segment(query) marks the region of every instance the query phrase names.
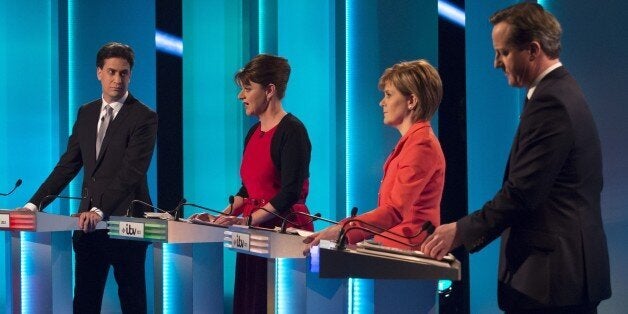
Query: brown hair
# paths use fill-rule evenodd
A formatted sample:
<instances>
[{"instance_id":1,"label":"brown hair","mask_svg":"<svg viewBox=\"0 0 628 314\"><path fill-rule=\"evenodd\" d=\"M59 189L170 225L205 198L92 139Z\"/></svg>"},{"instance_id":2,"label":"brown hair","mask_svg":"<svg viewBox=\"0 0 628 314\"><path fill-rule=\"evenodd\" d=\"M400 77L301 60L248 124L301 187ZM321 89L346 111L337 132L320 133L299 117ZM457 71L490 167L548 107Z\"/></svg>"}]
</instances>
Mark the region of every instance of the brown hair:
<instances>
[{"instance_id":1,"label":"brown hair","mask_svg":"<svg viewBox=\"0 0 628 314\"><path fill-rule=\"evenodd\" d=\"M524 2L510 6L495 13L490 17L489 21L493 25L504 22L511 26L511 32L509 42L518 48L522 48L527 44L533 41L538 41L543 51L547 54L550 59L555 59L559 57L561 46L560 39L562 32L561 26L557 19L540 5L533 3Z\"/></svg>"},{"instance_id":2,"label":"brown hair","mask_svg":"<svg viewBox=\"0 0 628 314\"><path fill-rule=\"evenodd\" d=\"M234 79L238 85L246 84L252 82L259 84L265 87L271 84L275 85L277 98L281 99L284 97L291 69L288 63L287 59L277 56L266 54L260 54L249 61L245 66L236 73Z\"/></svg>"},{"instance_id":3,"label":"brown hair","mask_svg":"<svg viewBox=\"0 0 628 314\"><path fill-rule=\"evenodd\" d=\"M412 109L412 116L413 122L430 120L437 110L441 101L443 93L442 81L436 69L425 60L421 59L419 60L398 63L386 69L380 78L378 86L380 90L384 89L387 83L391 84L405 96L409 96L413 94L417 97L418 103L416 107Z\"/></svg>"}]
</instances>

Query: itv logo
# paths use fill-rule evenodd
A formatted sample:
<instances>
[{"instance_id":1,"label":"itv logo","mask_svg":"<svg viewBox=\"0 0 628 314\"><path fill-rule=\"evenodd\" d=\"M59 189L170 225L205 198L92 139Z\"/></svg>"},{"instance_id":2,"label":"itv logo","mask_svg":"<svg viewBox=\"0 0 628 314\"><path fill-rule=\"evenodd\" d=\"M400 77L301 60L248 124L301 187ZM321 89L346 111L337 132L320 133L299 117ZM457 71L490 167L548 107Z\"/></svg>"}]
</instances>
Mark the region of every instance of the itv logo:
<instances>
[{"instance_id":1,"label":"itv logo","mask_svg":"<svg viewBox=\"0 0 628 314\"><path fill-rule=\"evenodd\" d=\"M9 228L9 214L0 214L0 228Z\"/></svg>"},{"instance_id":2,"label":"itv logo","mask_svg":"<svg viewBox=\"0 0 628 314\"><path fill-rule=\"evenodd\" d=\"M144 224L142 223L126 222L121 221L119 224L119 235L129 237L139 238L143 238L144 236Z\"/></svg>"},{"instance_id":3,"label":"itv logo","mask_svg":"<svg viewBox=\"0 0 628 314\"><path fill-rule=\"evenodd\" d=\"M248 251L250 250L249 243L250 245L250 236L249 234L233 232L231 237L232 243L232 248L239 250Z\"/></svg>"}]
</instances>

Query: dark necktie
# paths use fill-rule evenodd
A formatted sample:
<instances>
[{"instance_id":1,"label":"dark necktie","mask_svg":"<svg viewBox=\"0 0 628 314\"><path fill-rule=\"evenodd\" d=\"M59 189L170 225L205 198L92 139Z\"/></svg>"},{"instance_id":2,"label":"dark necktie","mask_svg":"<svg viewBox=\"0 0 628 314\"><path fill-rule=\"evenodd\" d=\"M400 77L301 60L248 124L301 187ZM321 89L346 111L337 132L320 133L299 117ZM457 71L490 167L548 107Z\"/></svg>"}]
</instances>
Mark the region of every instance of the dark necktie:
<instances>
[{"instance_id":1,"label":"dark necktie","mask_svg":"<svg viewBox=\"0 0 628 314\"><path fill-rule=\"evenodd\" d=\"M111 106L107 105L105 107L106 112L104 116L103 116L101 120L102 120L100 127L97 134L96 149L96 156L98 159L102 143L104 138L109 124L113 118L113 109Z\"/></svg>"}]
</instances>

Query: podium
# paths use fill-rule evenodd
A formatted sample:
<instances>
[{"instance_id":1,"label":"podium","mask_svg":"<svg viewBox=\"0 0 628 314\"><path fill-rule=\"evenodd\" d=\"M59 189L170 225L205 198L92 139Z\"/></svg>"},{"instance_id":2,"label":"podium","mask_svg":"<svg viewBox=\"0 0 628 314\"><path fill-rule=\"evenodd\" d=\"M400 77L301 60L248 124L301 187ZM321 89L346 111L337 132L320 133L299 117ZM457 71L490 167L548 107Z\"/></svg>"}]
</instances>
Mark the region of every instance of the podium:
<instances>
[{"instance_id":1,"label":"podium","mask_svg":"<svg viewBox=\"0 0 628 314\"><path fill-rule=\"evenodd\" d=\"M154 242L154 288L155 302L154 307L155 313L171 312L176 313L192 313L200 312L223 313L223 242L225 227L213 225L194 224L183 221L178 221L118 216L111 216L108 225L110 238Z\"/></svg>"},{"instance_id":2,"label":"podium","mask_svg":"<svg viewBox=\"0 0 628 314\"><path fill-rule=\"evenodd\" d=\"M0 231L11 232L10 249L10 255L11 281L11 303L7 312L52 313L58 313L71 312L73 295L72 286L72 240L70 231L78 229L78 217L29 211L0 210ZM106 223L100 222L96 229L106 229Z\"/></svg>"},{"instance_id":3,"label":"podium","mask_svg":"<svg viewBox=\"0 0 628 314\"><path fill-rule=\"evenodd\" d=\"M298 235L281 233L276 230L238 225L232 225L224 233L224 244L225 248L241 253L267 258L267 313L283 312L296 313L307 313L306 297L308 293L307 288L307 264L302 252L305 246L303 242L304 238Z\"/></svg>"},{"instance_id":4,"label":"podium","mask_svg":"<svg viewBox=\"0 0 628 314\"><path fill-rule=\"evenodd\" d=\"M327 241L322 241L318 251L312 254L311 265L321 278L342 279L355 278L368 279L366 295L372 293L372 298L367 300L374 313L389 313L393 311L398 314L405 313L438 313L438 306L437 283L439 279L460 280L461 276L460 262L452 257L447 261L438 261L415 254L401 254L410 252L396 249L381 247L375 250L365 246L350 245L345 249L336 249L335 244L331 244ZM330 309L339 305L319 299L318 303L325 305Z\"/></svg>"}]
</instances>

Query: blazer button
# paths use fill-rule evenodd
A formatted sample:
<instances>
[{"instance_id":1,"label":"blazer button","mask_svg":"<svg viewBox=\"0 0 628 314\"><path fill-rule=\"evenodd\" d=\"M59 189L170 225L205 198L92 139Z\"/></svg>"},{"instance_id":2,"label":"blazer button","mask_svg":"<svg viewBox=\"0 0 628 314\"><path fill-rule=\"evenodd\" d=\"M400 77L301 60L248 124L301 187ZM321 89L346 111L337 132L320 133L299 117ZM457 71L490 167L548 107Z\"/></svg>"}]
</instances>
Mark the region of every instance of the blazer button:
<instances>
[{"instance_id":1,"label":"blazer button","mask_svg":"<svg viewBox=\"0 0 628 314\"><path fill-rule=\"evenodd\" d=\"M93 177L91 178L93 182L96 182L95 178Z\"/></svg>"}]
</instances>

